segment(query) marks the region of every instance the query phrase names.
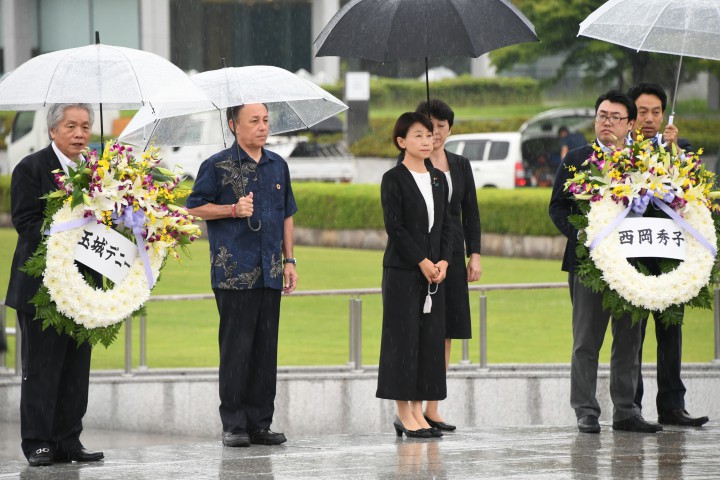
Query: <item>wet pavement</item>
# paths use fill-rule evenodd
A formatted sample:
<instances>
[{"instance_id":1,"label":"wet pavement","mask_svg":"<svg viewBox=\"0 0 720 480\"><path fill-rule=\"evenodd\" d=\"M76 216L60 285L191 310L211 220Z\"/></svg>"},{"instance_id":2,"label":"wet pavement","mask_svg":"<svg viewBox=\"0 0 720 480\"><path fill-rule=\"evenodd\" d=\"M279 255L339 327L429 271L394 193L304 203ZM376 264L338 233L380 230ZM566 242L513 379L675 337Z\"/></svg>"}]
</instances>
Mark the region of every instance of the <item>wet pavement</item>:
<instances>
[{"instance_id":1,"label":"wet pavement","mask_svg":"<svg viewBox=\"0 0 720 480\"><path fill-rule=\"evenodd\" d=\"M85 432L82 437L87 447L104 449L106 460L92 464L69 464L33 468L5 450L0 458L0 479L123 479L315 479L495 479L592 479L597 478L636 479L720 479L720 422L712 422L702 428L666 427L666 431L656 434L613 432L609 424L603 422L601 435L578 433L574 427L494 427L465 429L436 440L397 438L393 432L362 435L335 435L291 438L286 444L277 447L223 448L218 439L186 443L189 439L136 434L136 447L111 446L133 441L132 434L117 432ZM13 426L0 423L5 438Z\"/></svg>"}]
</instances>

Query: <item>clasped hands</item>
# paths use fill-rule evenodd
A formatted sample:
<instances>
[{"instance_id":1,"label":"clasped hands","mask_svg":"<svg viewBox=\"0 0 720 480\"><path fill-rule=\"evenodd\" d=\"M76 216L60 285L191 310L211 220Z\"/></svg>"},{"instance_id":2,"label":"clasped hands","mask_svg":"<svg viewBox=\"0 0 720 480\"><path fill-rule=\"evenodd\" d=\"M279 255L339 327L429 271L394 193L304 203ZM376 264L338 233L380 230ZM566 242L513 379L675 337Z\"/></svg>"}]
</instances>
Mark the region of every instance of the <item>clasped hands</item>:
<instances>
[{"instance_id":1,"label":"clasped hands","mask_svg":"<svg viewBox=\"0 0 720 480\"><path fill-rule=\"evenodd\" d=\"M434 263L425 257L419 264L420 269L423 275L429 283L434 283L439 284L445 279L448 265L448 262L444 260Z\"/></svg>"},{"instance_id":2,"label":"clasped hands","mask_svg":"<svg viewBox=\"0 0 720 480\"><path fill-rule=\"evenodd\" d=\"M253 213L254 209L253 200L253 192L251 192L246 196L240 197L238 201L234 206L234 217L238 218L251 217Z\"/></svg>"}]
</instances>

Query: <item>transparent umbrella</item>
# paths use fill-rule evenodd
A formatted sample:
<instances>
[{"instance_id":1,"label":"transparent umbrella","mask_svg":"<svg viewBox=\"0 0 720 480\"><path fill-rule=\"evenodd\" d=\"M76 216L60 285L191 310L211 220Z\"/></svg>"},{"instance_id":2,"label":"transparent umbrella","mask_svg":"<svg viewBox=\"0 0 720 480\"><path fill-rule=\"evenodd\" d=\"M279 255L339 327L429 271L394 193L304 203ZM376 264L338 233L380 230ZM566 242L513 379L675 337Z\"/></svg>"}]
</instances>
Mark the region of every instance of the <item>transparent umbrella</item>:
<instances>
[{"instance_id":1,"label":"transparent umbrella","mask_svg":"<svg viewBox=\"0 0 720 480\"><path fill-rule=\"evenodd\" d=\"M720 0L610 0L592 13L580 24L579 35L601 40L641 51L680 55L672 109L673 116L683 56L720 60Z\"/></svg>"},{"instance_id":2,"label":"transparent umbrella","mask_svg":"<svg viewBox=\"0 0 720 480\"><path fill-rule=\"evenodd\" d=\"M57 51L34 57L3 77L0 83L0 110L37 110L54 103L87 103L110 109L137 109L147 104L150 97L163 91L168 84L179 85L188 93L197 89L184 72L172 63L157 55L139 50L96 43L88 46ZM168 103L182 101L188 94L181 96L178 88L178 96L174 98L168 97L164 100Z\"/></svg>"},{"instance_id":3,"label":"transparent umbrella","mask_svg":"<svg viewBox=\"0 0 720 480\"><path fill-rule=\"evenodd\" d=\"M120 136L121 141L137 145L178 146L212 144L227 144L235 139L226 125L224 109L232 106L255 103L264 103L268 108L270 119L270 134L276 134L308 128L347 109L345 104L315 84L281 68L269 66L248 66L244 67L225 68L200 73L190 78L204 94L205 101L196 96L185 106L172 102L165 102L165 95L159 95L153 98L152 105L139 110ZM206 117L217 123L217 128L212 130L209 135L200 135L198 129ZM176 90L173 86L168 94L173 98Z\"/></svg>"}]
</instances>

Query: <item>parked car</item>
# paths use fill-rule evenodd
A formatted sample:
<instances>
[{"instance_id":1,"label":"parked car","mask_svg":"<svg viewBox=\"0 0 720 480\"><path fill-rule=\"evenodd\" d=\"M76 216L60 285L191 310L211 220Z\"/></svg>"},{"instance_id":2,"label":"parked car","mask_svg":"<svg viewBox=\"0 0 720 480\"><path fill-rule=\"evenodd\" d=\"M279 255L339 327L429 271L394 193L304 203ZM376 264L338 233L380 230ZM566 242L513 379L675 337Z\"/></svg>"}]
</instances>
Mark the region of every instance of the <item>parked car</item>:
<instances>
[{"instance_id":1,"label":"parked car","mask_svg":"<svg viewBox=\"0 0 720 480\"><path fill-rule=\"evenodd\" d=\"M521 146L521 134L517 132L494 132L492 133L482 133L455 135L448 137L444 147L449 151L467 157L471 164L476 188L512 188L526 186L526 181Z\"/></svg>"},{"instance_id":2,"label":"parked car","mask_svg":"<svg viewBox=\"0 0 720 480\"><path fill-rule=\"evenodd\" d=\"M571 135L582 135L588 142L593 135L594 115L594 110L590 108L558 108L543 112L533 117L523 124L519 129L522 139L522 155L527 176L527 185L532 186L548 186L552 181L561 161L560 154L562 141L559 136L560 127L566 127ZM548 176L545 172L550 172Z\"/></svg>"}]
</instances>

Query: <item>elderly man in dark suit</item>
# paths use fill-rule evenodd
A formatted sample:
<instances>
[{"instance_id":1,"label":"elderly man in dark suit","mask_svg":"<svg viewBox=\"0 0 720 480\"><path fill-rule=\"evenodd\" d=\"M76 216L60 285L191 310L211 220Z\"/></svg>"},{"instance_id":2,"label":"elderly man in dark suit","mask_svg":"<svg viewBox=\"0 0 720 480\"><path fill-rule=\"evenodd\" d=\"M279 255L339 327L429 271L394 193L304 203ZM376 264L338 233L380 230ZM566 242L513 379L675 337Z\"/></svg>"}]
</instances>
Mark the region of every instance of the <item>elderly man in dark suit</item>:
<instances>
[{"instance_id":1,"label":"elderly man in dark suit","mask_svg":"<svg viewBox=\"0 0 720 480\"><path fill-rule=\"evenodd\" d=\"M656 398L656 404L658 415L658 422L662 424L699 427L710 421L707 416L693 417L686 411L684 398L686 390L681 378L682 332L682 325L663 325L653 313L657 343L657 376L658 392ZM645 139L651 139L655 145L661 144L668 148L673 145L688 152L693 151L690 142L679 137L679 131L675 125L667 124L663 132L660 132L667 104L667 95L660 85L652 83L639 83L631 88L628 92L629 97L634 101L638 109L637 127ZM636 405L641 409L644 390L642 374L640 370L635 399ZM660 274L660 270L655 259L644 259L643 262L653 274ZM644 342L648 316L642 320L642 341ZM642 364L642 343L638 358ZM632 131L632 140L636 139L635 132Z\"/></svg>"},{"instance_id":2,"label":"elderly man in dark suit","mask_svg":"<svg viewBox=\"0 0 720 480\"><path fill-rule=\"evenodd\" d=\"M576 201L564 188L566 181L574 175L570 168L580 170L588 168L585 162L593 152L593 146L589 145L572 150L566 155L556 175L549 208L551 218L558 229L568 240L561 268L569 273L568 279L573 310L572 316L573 346L571 361L571 405L576 413L578 430L584 433L600 433L600 425L598 419L601 412L596 397L598 359L611 313L602 307L602 294L596 293L581 283L575 269L578 262L575 251L579 232L569 223L568 217L579 212ZM613 341L610 365L610 392L614 407L612 429L619 430L652 433L662 430L662 426L644 421L634 400L639 370L638 352L641 342L640 322L633 326L629 314L619 318L612 318ZM595 146L606 152L622 147L635 122L637 110L631 99L622 92L611 90L598 98L595 106L596 116L595 127L596 137Z\"/></svg>"},{"instance_id":3,"label":"elderly man in dark suit","mask_svg":"<svg viewBox=\"0 0 720 480\"><path fill-rule=\"evenodd\" d=\"M40 287L41 279L30 277L20 270L39 245L43 235L41 231L46 203L41 197L57 188L53 172L71 168L83 149L88 146L94 110L87 104L55 104L48 111L48 128L53 141L49 146L24 158L14 169L11 182L11 218L18 235L7 295L6 304L16 310L23 339L22 345L21 426L22 448L31 466L51 465L55 462L88 462L103 459L103 452L91 452L85 449L79 439L82 428L82 419L87 409L91 347L86 343L78 346L72 338L51 328L43 330L41 320L35 320L35 306L29 302Z\"/></svg>"}]
</instances>

